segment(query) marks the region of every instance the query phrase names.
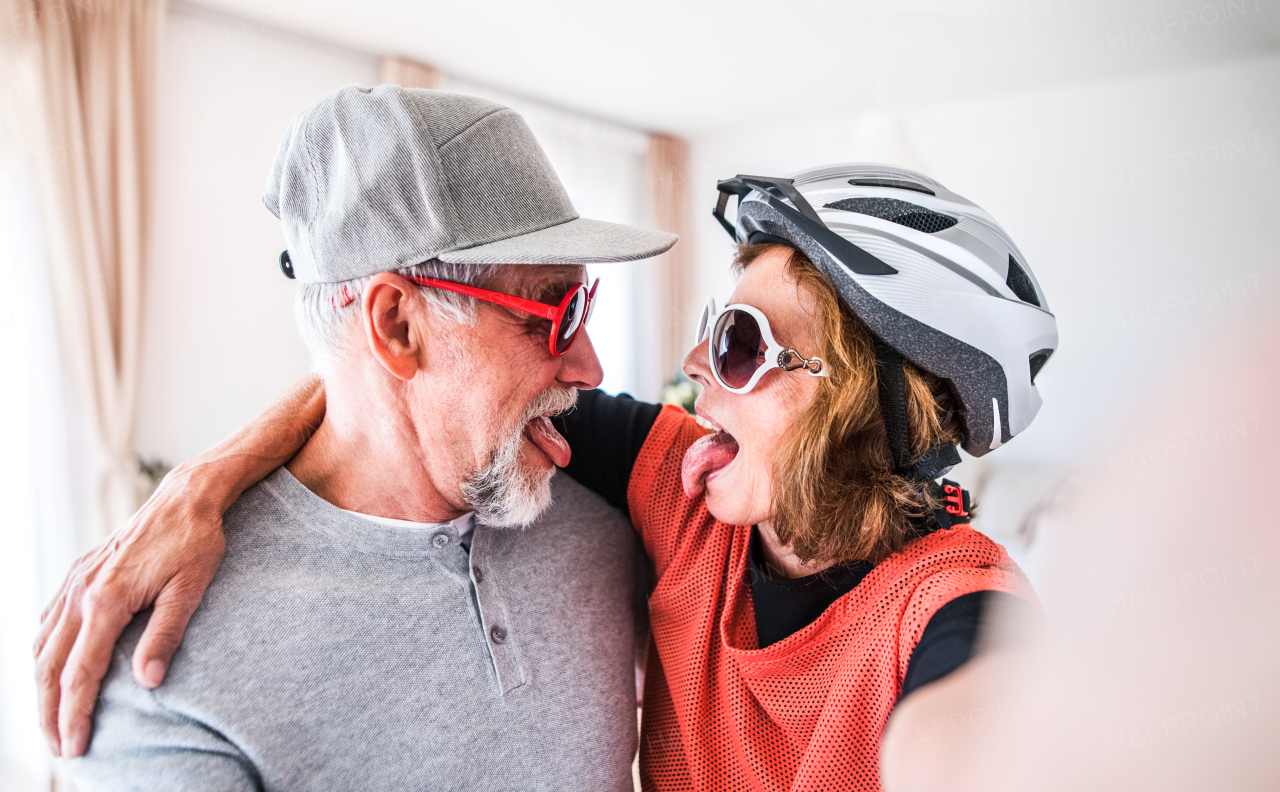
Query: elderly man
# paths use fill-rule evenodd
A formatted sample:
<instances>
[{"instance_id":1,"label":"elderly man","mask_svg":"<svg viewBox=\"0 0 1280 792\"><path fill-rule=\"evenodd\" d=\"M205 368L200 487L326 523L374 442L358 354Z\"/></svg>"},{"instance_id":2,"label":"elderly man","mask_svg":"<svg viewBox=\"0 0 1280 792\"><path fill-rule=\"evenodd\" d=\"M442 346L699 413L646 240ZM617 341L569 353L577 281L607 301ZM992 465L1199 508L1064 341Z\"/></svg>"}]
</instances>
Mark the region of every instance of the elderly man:
<instances>
[{"instance_id":1,"label":"elderly man","mask_svg":"<svg viewBox=\"0 0 1280 792\"><path fill-rule=\"evenodd\" d=\"M633 666L636 539L622 514L555 471L570 452L548 418L572 406L578 389L596 387L602 371L584 330L593 295L582 264L645 258L671 247L671 235L580 219L521 117L491 102L452 94L387 87L344 88L323 98L294 119L277 153L264 202L282 222L288 247L280 266L300 282L296 319L328 394L325 419L293 460L244 493L225 516L226 556L159 688L139 685L128 664L150 615L141 613L124 633L102 689L93 740L71 770L95 789L628 789L636 736ZM156 682L167 669L141 668L138 677Z\"/></svg>"}]
</instances>

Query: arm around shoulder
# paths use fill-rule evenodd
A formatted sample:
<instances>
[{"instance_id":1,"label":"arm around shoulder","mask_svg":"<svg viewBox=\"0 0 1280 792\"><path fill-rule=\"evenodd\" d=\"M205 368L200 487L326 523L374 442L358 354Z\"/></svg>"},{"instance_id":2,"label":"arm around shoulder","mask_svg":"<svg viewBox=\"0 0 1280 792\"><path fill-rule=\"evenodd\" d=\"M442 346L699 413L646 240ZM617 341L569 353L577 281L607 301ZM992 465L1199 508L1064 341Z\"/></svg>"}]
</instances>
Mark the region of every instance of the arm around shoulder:
<instances>
[{"instance_id":1,"label":"arm around shoulder","mask_svg":"<svg viewBox=\"0 0 1280 792\"><path fill-rule=\"evenodd\" d=\"M177 467L131 520L76 562L44 615L35 648L41 723L54 755L78 757L88 743L93 705L117 639L136 612L153 605L155 610L133 656L133 673L140 685L159 686L189 621L218 568L225 545L221 517L245 489L290 459L306 441L324 417L324 393L319 380L308 376L263 414L214 449Z\"/></svg>"}]
</instances>

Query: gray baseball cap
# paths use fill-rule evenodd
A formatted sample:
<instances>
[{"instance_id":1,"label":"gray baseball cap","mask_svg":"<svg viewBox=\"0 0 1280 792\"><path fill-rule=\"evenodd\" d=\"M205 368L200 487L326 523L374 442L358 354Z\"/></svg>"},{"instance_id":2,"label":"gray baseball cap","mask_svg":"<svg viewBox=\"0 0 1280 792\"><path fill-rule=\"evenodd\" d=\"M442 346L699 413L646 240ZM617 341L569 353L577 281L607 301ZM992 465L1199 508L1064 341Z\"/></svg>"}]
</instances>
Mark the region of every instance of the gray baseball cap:
<instances>
[{"instance_id":1,"label":"gray baseball cap","mask_svg":"<svg viewBox=\"0 0 1280 792\"><path fill-rule=\"evenodd\" d=\"M282 223L294 276L302 282L331 282L363 277L436 259L448 263L507 264L584 264L639 260L665 252L677 242L675 234L580 218L545 155L520 114L488 100L446 92L384 85L371 89L348 85L323 97L293 118L278 149L263 197L264 204Z\"/></svg>"}]
</instances>

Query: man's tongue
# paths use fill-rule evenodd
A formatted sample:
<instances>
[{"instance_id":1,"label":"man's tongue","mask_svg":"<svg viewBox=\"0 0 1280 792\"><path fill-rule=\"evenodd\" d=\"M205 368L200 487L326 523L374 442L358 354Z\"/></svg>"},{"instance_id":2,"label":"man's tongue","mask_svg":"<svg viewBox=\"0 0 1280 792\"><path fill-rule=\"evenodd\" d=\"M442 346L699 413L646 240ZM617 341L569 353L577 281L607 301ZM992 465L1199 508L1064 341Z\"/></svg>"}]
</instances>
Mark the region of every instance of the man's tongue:
<instances>
[{"instance_id":1,"label":"man's tongue","mask_svg":"<svg viewBox=\"0 0 1280 792\"><path fill-rule=\"evenodd\" d=\"M738 452L738 444L732 436L722 431L701 438L692 444L685 453L682 466L682 486L687 497L694 499L702 493L705 487L705 476L726 466L732 462Z\"/></svg>"},{"instance_id":2,"label":"man's tongue","mask_svg":"<svg viewBox=\"0 0 1280 792\"><path fill-rule=\"evenodd\" d=\"M527 424L525 431L526 437L549 457L558 468L567 466L571 458L571 452L568 444L564 437L555 429L548 417L540 417L534 419Z\"/></svg>"}]
</instances>

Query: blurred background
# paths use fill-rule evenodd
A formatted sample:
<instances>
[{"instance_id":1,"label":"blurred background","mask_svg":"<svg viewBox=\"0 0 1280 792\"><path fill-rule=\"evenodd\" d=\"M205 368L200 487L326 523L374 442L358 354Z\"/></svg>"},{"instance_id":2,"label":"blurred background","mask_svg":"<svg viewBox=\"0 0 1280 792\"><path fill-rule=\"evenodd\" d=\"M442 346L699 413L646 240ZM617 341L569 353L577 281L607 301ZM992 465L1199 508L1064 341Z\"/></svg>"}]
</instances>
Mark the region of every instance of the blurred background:
<instances>
[{"instance_id":1,"label":"blurred background","mask_svg":"<svg viewBox=\"0 0 1280 792\"><path fill-rule=\"evenodd\" d=\"M732 243L711 217L716 180L742 173L777 175L837 161L882 161L920 170L990 211L1024 251L1060 324L1061 348L1037 380L1046 403L1034 426L994 457L967 461L953 474L982 501L979 528L1007 546L1054 608L1055 589L1039 576L1054 554L1042 531L1072 470L1179 469L1201 450L1259 437L1266 415L1210 414L1138 443L1123 441L1126 428L1200 373L1186 353L1211 338L1228 345L1274 311L1280 279L1280 8L1271 0L912 0L908 2L729 0L409 2L402 0L3 0L0 148L0 542L0 788L48 789L52 764L36 727L30 648L42 609L73 560L129 515L169 467L211 446L261 410L309 367L291 315L295 284L280 274L281 227L259 201L269 165L289 119L323 93L350 83L439 88L494 98L525 114L582 216L675 230L683 241L659 260L598 268L602 299L590 331L606 370L605 389L656 401L676 375L704 299L730 295Z\"/></svg>"}]
</instances>

